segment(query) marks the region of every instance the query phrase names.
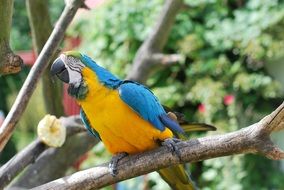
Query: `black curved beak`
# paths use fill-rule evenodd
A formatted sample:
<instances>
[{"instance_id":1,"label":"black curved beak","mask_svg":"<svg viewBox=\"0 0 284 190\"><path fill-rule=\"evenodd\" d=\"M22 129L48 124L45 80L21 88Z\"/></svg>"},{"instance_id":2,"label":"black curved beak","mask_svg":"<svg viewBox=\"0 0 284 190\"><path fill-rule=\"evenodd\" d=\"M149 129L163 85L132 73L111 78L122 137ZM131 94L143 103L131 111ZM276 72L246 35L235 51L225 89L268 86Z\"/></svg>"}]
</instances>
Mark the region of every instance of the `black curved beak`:
<instances>
[{"instance_id":1,"label":"black curved beak","mask_svg":"<svg viewBox=\"0 0 284 190\"><path fill-rule=\"evenodd\" d=\"M65 66L64 62L62 61L60 57L58 57L51 66L50 72L52 76L56 75L60 80L66 83L69 83L69 75L68 71Z\"/></svg>"}]
</instances>

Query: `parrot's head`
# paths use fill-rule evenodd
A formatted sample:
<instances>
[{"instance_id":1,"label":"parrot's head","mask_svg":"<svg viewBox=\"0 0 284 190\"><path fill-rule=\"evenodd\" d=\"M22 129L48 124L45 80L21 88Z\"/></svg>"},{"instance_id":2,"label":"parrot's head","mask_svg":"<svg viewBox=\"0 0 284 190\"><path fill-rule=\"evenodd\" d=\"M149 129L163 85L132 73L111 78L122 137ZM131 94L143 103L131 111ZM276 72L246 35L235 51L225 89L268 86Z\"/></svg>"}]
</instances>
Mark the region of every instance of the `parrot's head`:
<instances>
[{"instance_id":1,"label":"parrot's head","mask_svg":"<svg viewBox=\"0 0 284 190\"><path fill-rule=\"evenodd\" d=\"M75 51L69 51L61 54L54 62L51 66L51 75L55 75L62 81L69 84L68 93L77 99L84 99L89 90L85 78L91 78L86 76L84 76L91 73L96 77L92 77L99 81L103 85L110 88L115 88L121 81L105 69L96 64L91 58L85 55ZM83 70L87 70L90 72L83 72Z\"/></svg>"},{"instance_id":2,"label":"parrot's head","mask_svg":"<svg viewBox=\"0 0 284 190\"><path fill-rule=\"evenodd\" d=\"M65 52L60 55L54 62L51 66L51 75L55 75L62 81L69 84L68 90L68 94L73 97L77 99L84 99L86 96L88 92L88 87L86 83L84 82L84 78L82 74L82 70L86 67L87 67L83 60L83 55L82 55L78 52L72 51L68 51L70 52Z\"/></svg>"},{"instance_id":3,"label":"parrot's head","mask_svg":"<svg viewBox=\"0 0 284 190\"><path fill-rule=\"evenodd\" d=\"M82 80L82 69L87 66L82 62L82 56L79 52L71 51L69 52L65 52L60 55L54 62L51 66L51 70L50 71L52 75L56 75L60 80L71 85L75 85L76 86L80 84Z\"/></svg>"}]
</instances>

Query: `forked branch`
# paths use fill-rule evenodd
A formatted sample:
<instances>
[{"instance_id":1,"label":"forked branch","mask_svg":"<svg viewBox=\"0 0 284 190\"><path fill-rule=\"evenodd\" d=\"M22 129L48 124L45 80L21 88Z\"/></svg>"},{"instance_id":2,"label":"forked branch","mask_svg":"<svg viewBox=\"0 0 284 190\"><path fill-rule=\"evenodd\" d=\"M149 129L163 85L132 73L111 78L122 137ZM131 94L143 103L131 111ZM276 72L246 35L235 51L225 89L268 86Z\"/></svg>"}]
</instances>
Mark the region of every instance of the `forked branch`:
<instances>
[{"instance_id":1,"label":"forked branch","mask_svg":"<svg viewBox=\"0 0 284 190\"><path fill-rule=\"evenodd\" d=\"M180 57L175 56L171 55L166 55L161 53L168 39L171 30L173 25L174 25L176 16L181 8L183 3L182 0L166 0L162 10L156 23L149 35L145 40L138 50L135 56L132 66L131 71L127 74L127 79L137 81L141 83L145 83L149 75L152 68L157 65L167 65L170 63L175 63L181 61Z\"/></svg>"},{"instance_id":2,"label":"forked branch","mask_svg":"<svg viewBox=\"0 0 284 190\"><path fill-rule=\"evenodd\" d=\"M34 163L41 154L43 152L50 147L47 146L38 139L37 139L34 141L17 154L10 160L0 168L0 189L2 189L7 185L24 169L30 164ZM66 118L64 117L60 118L62 124L67 130L67 136L69 137L77 133L84 131L86 131L84 127L83 128L82 123L79 117L69 116L71 117Z\"/></svg>"}]
</instances>

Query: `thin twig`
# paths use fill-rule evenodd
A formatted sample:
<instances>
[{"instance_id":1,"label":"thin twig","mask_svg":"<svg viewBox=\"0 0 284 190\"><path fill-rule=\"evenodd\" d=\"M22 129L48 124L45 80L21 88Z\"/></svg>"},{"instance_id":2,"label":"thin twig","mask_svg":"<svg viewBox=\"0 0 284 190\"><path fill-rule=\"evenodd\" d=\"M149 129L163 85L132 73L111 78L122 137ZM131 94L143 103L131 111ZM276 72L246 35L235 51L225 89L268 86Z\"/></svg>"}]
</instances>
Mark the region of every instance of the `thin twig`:
<instances>
[{"instance_id":1,"label":"thin twig","mask_svg":"<svg viewBox=\"0 0 284 190\"><path fill-rule=\"evenodd\" d=\"M46 68L48 63L55 53L62 40L64 36L65 31L68 25L69 25L78 9L82 4L85 0L73 0L70 4L65 6L65 8L48 40L43 48L30 72L21 89L12 107L3 124L0 129L0 152L2 151L7 142L10 138L14 130L16 125L24 111L41 75Z\"/></svg>"},{"instance_id":2,"label":"thin twig","mask_svg":"<svg viewBox=\"0 0 284 190\"><path fill-rule=\"evenodd\" d=\"M141 154L126 157L119 162L118 170L119 172L115 178L109 173L108 164L101 165L90 169L78 172L66 177L62 178L56 180L35 188L35 189L39 190L54 189L52 190L75 189L79 189L83 190L92 188L97 189L120 181L141 175L180 163L195 162L207 159L224 156L245 153L258 153L262 154L268 158L276 160L284 159L284 152L271 142L269 134L278 128L276 127L282 123L273 121L284 121L284 103L282 103L278 109L263 119L259 122L240 130L222 135L218 135L210 137L205 137L197 139L194 139L176 144L180 150L181 154L180 160L177 155L173 155L166 147L161 147L155 150ZM268 128L274 130L271 130L267 133Z\"/></svg>"}]
</instances>

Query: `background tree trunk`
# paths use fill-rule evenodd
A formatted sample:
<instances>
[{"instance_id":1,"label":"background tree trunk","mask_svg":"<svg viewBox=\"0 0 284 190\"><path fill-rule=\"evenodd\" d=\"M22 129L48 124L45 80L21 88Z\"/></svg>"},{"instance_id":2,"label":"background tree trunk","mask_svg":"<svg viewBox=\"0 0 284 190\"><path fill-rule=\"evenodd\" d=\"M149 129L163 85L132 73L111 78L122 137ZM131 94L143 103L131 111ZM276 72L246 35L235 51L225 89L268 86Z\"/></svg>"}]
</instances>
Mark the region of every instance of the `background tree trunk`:
<instances>
[{"instance_id":1,"label":"background tree trunk","mask_svg":"<svg viewBox=\"0 0 284 190\"><path fill-rule=\"evenodd\" d=\"M37 54L39 54L47 40L52 31L52 26L48 10L48 1L36 0L27 0L27 7L29 19L30 26L31 26L33 42L33 46L35 49ZM62 84L58 80L54 80L54 82L50 79L49 68L43 72L42 81L44 100L45 105L47 113L55 115L58 117L64 115L62 101ZM55 59L53 58L48 65ZM58 56L56 54L54 57Z\"/></svg>"}]
</instances>

